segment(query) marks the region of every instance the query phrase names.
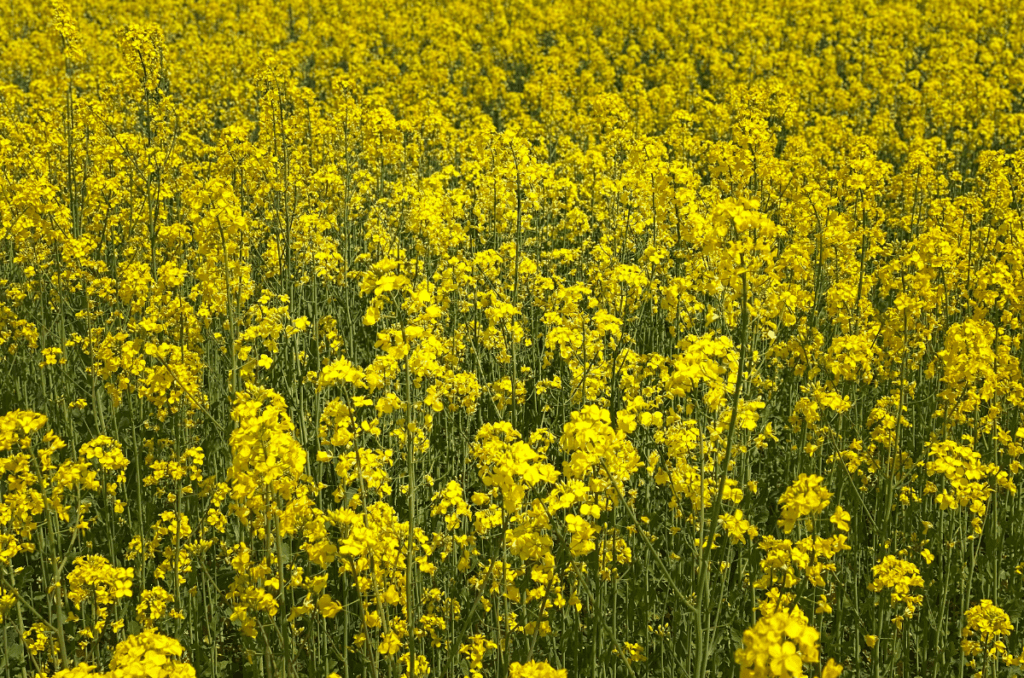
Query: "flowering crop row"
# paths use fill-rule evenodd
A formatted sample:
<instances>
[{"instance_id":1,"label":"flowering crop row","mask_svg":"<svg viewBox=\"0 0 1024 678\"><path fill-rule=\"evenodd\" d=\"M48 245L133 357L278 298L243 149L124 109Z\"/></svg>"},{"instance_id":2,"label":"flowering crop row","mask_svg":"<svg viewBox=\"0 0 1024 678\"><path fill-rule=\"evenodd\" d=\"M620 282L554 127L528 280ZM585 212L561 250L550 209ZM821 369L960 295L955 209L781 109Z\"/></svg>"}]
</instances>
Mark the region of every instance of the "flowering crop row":
<instances>
[{"instance_id":1,"label":"flowering crop row","mask_svg":"<svg viewBox=\"0 0 1024 678\"><path fill-rule=\"evenodd\" d=\"M0 19L0 676L164 676L568 678L1018 675L1024 650L1024 506L1021 499L1024 379L1024 18L1015 0L904 2L857 0L378 0L50 0L8 0Z\"/></svg>"}]
</instances>

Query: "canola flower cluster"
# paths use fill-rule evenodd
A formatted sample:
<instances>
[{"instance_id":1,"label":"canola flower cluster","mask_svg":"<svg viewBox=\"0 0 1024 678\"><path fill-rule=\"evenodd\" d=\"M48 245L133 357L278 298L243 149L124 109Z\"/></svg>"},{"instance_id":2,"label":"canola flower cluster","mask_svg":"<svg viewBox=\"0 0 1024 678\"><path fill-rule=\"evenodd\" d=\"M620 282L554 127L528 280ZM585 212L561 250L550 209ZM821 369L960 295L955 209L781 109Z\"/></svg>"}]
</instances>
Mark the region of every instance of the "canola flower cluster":
<instances>
[{"instance_id":1,"label":"canola flower cluster","mask_svg":"<svg viewBox=\"0 0 1024 678\"><path fill-rule=\"evenodd\" d=\"M1024 653L1024 506L1018 488L1024 450L1024 14L1015 0L735 0L474 0L148 0L9 0L0 7L0 677L531 678L945 676L1017 676Z\"/></svg>"}]
</instances>

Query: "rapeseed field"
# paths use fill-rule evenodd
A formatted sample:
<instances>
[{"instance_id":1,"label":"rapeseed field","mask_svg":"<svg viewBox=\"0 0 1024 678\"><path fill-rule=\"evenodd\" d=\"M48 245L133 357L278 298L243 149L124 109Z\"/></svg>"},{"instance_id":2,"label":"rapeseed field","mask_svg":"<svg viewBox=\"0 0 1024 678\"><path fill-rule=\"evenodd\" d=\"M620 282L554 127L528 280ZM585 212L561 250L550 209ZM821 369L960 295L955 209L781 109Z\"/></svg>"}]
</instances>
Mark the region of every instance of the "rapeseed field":
<instances>
[{"instance_id":1,"label":"rapeseed field","mask_svg":"<svg viewBox=\"0 0 1024 678\"><path fill-rule=\"evenodd\" d=\"M838 677L952 678L1019 676L1024 644L1024 508L1019 490L1024 449L1024 8L1015 0L79 0L7 0L0 16L0 678L597 678Z\"/></svg>"}]
</instances>

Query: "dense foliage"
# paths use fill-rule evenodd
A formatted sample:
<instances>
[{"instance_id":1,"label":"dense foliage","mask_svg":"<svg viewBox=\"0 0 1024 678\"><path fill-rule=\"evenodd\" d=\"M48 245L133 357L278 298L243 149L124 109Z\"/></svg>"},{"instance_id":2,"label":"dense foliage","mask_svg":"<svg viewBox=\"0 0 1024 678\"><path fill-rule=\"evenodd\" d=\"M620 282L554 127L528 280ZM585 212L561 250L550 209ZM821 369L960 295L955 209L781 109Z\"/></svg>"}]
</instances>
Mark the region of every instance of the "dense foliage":
<instances>
[{"instance_id":1,"label":"dense foliage","mask_svg":"<svg viewBox=\"0 0 1024 678\"><path fill-rule=\"evenodd\" d=\"M1017 675L1024 644L1024 507L1021 503L1024 275L1024 18L1016 0L955 0L909 3L862 0L441 0L429 2L382 0L11 0L0 5L0 664L2 676L260 676L558 678Z\"/></svg>"}]
</instances>

